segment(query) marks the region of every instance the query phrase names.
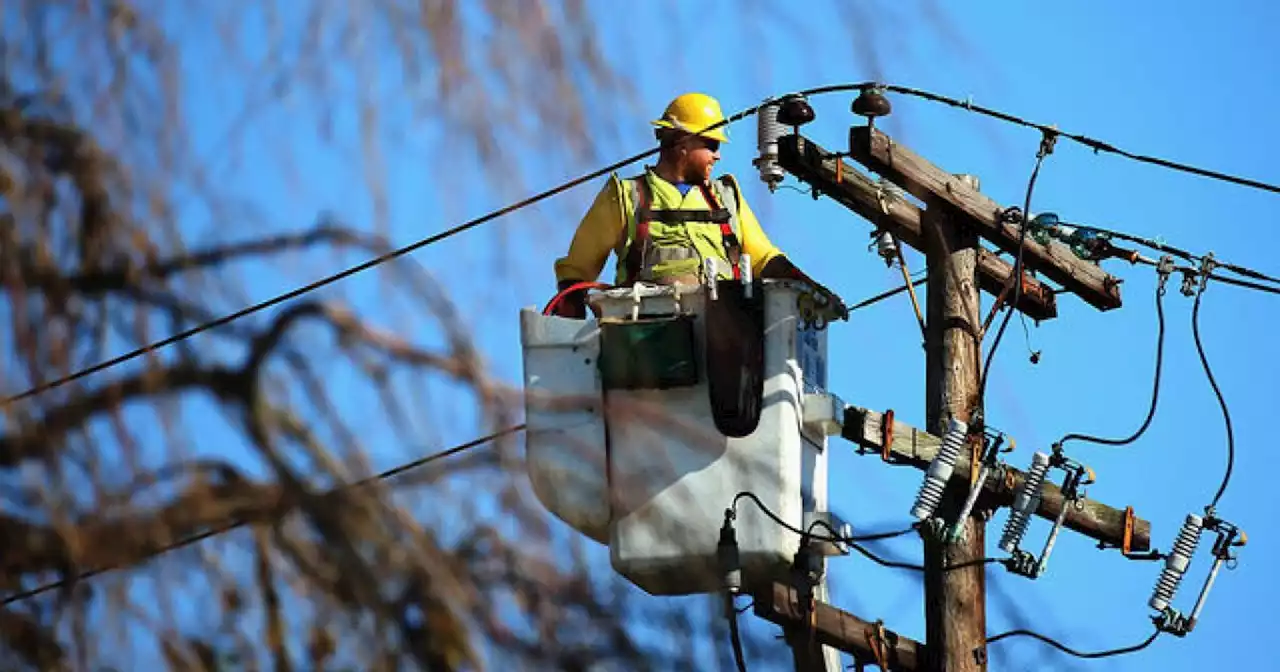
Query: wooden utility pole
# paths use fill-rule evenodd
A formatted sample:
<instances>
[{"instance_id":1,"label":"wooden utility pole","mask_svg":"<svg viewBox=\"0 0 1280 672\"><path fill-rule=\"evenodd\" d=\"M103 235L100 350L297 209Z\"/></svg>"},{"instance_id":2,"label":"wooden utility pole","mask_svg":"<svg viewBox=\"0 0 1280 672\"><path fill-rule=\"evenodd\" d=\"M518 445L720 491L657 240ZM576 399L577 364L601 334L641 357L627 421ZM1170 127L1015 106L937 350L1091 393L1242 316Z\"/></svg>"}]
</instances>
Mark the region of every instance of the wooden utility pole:
<instances>
[{"instance_id":1,"label":"wooden utility pole","mask_svg":"<svg viewBox=\"0 0 1280 672\"><path fill-rule=\"evenodd\" d=\"M1003 307L1039 321L1058 317L1056 294L1069 293L1102 312L1121 307L1119 280L1102 270L1097 263L1080 259L1061 241L1021 237L1017 219L1009 217L1009 210L979 191L976 179L947 172L868 125L850 128L848 152L830 153L797 132L778 139L778 160L783 169L869 222L926 255L928 270L926 337L926 428L918 430L885 412L839 403L844 415L839 421L841 436L888 463L928 470L940 447L951 417L972 426L982 401L979 397L984 323L980 309L980 291L993 295L996 303L986 321ZM866 654L891 650L897 659L881 668L959 671L986 669L985 575L986 571L985 521L996 507L1008 505L1027 479L1027 473L1000 460L953 542L933 537L936 522L955 522L973 485L980 446L976 436L972 445L960 452L939 507L923 529L926 642L922 645L890 633L894 646L886 650L884 638L873 638L867 622L819 602L814 612L797 612L783 586L768 596L756 595L757 614L785 627L815 617L818 641L869 660ZM1121 548L1123 555L1150 550L1151 524L1137 517L1131 507L1113 507L1086 497L1075 487L1063 489L1046 478L1032 513L1099 541L1099 548ZM848 156L916 198L924 207L893 195L844 160ZM1025 266L1061 288L1013 270L1013 265L979 243L985 239L1001 252L1015 253L1021 248ZM1038 579L1040 568L1029 569L1020 561L1031 555L1020 547L1004 566L1012 572Z\"/></svg>"},{"instance_id":2,"label":"wooden utility pole","mask_svg":"<svg viewBox=\"0 0 1280 672\"><path fill-rule=\"evenodd\" d=\"M977 406L981 357L980 334L981 323L976 267L979 238L974 230L949 223L947 209L931 203L924 217L928 282L926 304L926 408L927 428L943 436L952 417L971 426ZM976 509L963 523L963 537L952 544L924 530L926 643L929 669L957 672L985 669L985 648L985 526ZM961 511L969 490L967 480L952 480L936 513L944 520L955 520ZM965 181L976 190L977 179L969 177ZM960 570L946 568L965 564Z\"/></svg>"}]
</instances>

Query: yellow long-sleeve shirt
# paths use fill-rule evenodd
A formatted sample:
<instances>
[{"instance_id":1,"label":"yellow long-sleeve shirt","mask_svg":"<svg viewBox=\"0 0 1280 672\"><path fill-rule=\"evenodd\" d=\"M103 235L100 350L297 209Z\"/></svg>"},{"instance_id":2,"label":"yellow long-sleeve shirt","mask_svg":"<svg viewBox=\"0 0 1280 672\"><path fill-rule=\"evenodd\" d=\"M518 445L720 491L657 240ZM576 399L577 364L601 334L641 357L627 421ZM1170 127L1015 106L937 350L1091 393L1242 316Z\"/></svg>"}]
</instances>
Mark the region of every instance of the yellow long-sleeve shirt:
<instances>
[{"instance_id":1,"label":"yellow long-sleeve shirt","mask_svg":"<svg viewBox=\"0 0 1280 672\"><path fill-rule=\"evenodd\" d=\"M567 280L582 281L593 281L598 278L612 251L621 259L626 253L627 214L633 205L616 173L604 185L579 224L566 255L555 261L555 272L557 283ZM783 253L769 241L739 187L738 211L740 243L744 254L750 255L753 274L757 276L769 260ZM653 177L654 201L679 202L682 208L708 208L699 189L690 189L682 198L676 186L652 173Z\"/></svg>"}]
</instances>

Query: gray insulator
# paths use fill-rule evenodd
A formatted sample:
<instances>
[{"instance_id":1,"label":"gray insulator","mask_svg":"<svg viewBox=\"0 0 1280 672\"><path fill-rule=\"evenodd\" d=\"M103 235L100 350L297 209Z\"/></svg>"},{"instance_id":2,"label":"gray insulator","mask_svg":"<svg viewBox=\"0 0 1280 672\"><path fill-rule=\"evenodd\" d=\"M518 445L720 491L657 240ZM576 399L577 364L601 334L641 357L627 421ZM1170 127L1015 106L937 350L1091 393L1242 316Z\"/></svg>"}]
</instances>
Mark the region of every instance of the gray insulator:
<instances>
[{"instance_id":1,"label":"gray insulator","mask_svg":"<svg viewBox=\"0 0 1280 672\"><path fill-rule=\"evenodd\" d=\"M1036 452L1026 475L1015 495L999 546L1005 552L1012 553L1017 549L1026 532L1032 515L1038 508L1046 474L1050 464L1050 457L1042 452Z\"/></svg>"},{"instance_id":2,"label":"gray insulator","mask_svg":"<svg viewBox=\"0 0 1280 672\"><path fill-rule=\"evenodd\" d=\"M910 514L918 520L924 520L930 517L940 503L945 487L951 476L956 461L964 441L968 428L966 423L952 418L948 429L943 438L942 445L931 463L922 486Z\"/></svg>"},{"instance_id":3,"label":"gray insulator","mask_svg":"<svg viewBox=\"0 0 1280 672\"><path fill-rule=\"evenodd\" d=\"M876 241L878 255L887 261L894 259L897 254L897 246L891 234L886 231L881 231L878 235Z\"/></svg>"},{"instance_id":4,"label":"gray insulator","mask_svg":"<svg viewBox=\"0 0 1280 672\"><path fill-rule=\"evenodd\" d=\"M1163 612L1170 604L1189 565L1199 543L1203 530L1203 519L1195 514L1188 514L1167 558L1148 605L1157 611Z\"/></svg>"},{"instance_id":5,"label":"gray insulator","mask_svg":"<svg viewBox=\"0 0 1280 672\"><path fill-rule=\"evenodd\" d=\"M777 113L780 105L776 102L763 105L758 112L758 157L752 163L758 168L761 180L767 184L772 191L784 177L783 170L777 161L778 155L778 139L787 133L786 127L777 121Z\"/></svg>"}]
</instances>

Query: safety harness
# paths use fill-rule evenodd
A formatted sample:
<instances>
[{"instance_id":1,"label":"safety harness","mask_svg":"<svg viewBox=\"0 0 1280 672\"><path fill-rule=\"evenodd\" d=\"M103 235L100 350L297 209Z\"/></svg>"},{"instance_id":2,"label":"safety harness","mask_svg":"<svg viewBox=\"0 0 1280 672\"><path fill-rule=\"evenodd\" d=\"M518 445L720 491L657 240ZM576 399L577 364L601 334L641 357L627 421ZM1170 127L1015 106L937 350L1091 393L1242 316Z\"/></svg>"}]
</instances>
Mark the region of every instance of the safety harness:
<instances>
[{"instance_id":1,"label":"safety harness","mask_svg":"<svg viewBox=\"0 0 1280 672\"><path fill-rule=\"evenodd\" d=\"M738 236L737 196L735 186L729 176L721 176L714 184L722 198L717 198L706 184L698 185L710 209L651 209L652 195L645 174L629 180L634 205L635 233L626 256L627 282L633 282L639 279L652 255L659 261L689 258L697 255L697 251L690 248L662 249L651 251L650 223L655 221L666 223L703 222L719 224L722 243L735 280L741 279L740 259L741 247Z\"/></svg>"}]
</instances>

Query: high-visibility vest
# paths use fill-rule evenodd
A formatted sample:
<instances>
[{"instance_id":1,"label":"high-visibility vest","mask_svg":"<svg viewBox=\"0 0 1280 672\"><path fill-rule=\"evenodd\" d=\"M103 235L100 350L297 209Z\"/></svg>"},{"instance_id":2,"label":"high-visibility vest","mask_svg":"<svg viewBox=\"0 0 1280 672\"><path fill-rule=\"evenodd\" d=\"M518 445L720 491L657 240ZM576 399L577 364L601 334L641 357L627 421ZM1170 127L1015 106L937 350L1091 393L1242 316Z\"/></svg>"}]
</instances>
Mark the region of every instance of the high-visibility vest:
<instances>
[{"instance_id":1,"label":"high-visibility vest","mask_svg":"<svg viewBox=\"0 0 1280 672\"><path fill-rule=\"evenodd\" d=\"M630 283L636 280L656 282L677 276L702 276L705 259L715 258L717 279L740 278L739 263L741 252L737 185L732 176L724 175L699 188L706 204L704 208L680 208L682 201L672 201L666 190L657 192L649 181L656 178L647 170L643 175L622 180L628 196L626 245L619 252L616 284ZM654 199L655 192L667 197Z\"/></svg>"}]
</instances>

